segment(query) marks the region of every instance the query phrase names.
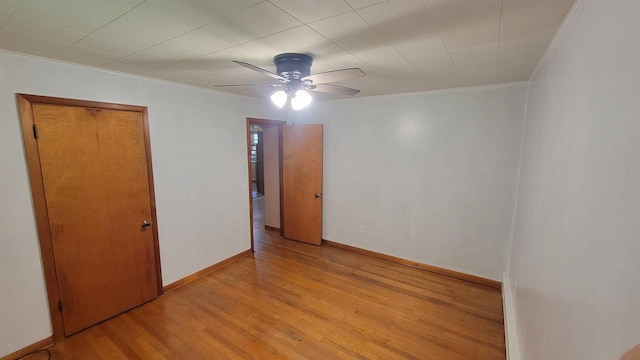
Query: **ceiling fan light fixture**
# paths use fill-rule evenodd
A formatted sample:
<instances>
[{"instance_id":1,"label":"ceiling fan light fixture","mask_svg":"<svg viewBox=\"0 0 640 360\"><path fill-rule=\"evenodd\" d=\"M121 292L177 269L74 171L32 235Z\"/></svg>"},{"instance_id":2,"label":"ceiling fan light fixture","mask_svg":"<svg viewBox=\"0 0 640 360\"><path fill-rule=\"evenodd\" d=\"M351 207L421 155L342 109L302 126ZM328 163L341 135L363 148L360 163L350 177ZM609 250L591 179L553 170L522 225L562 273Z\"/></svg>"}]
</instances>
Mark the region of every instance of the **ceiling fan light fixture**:
<instances>
[{"instance_id":1,"label":"ceiling fan light fixture","mask_svg":"<svg viewBox=\"0 0 640 360\"><path fill-rule=\"evenodd\" d=\"M293 110L300 110L304 108L309 105L312 101L312 99L311 95L307 92L303 90L297 90L294 95L291 99L291 106Z\"/></svg>"},{"instance_id":2,"label":"ceiling fan light fixture","mask_svg":"<svg viewBox=\"0 0 640 360\"><path fill-rule=\"evenodd\" d=\"M311 66L314 58L309 54L291 53L285 53L274 56L273 61L276 68L275 73L245 62L232 60L237 64L262 74L274 80L280 81L278 85L273 83L267 84L225 85L214 85L218 87L261 86L279 87L283 89L272 94L270 98L279 108L283 108L289 103L287 109L300 110L308 106L312 101L311 95L302 89L333 94L351 96L359 94L360 90L332 84L335 82L362 77L366 75L360 68L347 68L311 74Z\"/></svg>"},{"instance_id":3,"label":"ceiling fan light fixture","mask_svg":"<svg viewBox=\"0 0 640 360\"><path fill-rule=\"evenodd\" d=\"M271 99L274 104L280 108L283 108L287 101L287 93L284 91L280 90L271 95Z\"/></svg>"}]
</instances>

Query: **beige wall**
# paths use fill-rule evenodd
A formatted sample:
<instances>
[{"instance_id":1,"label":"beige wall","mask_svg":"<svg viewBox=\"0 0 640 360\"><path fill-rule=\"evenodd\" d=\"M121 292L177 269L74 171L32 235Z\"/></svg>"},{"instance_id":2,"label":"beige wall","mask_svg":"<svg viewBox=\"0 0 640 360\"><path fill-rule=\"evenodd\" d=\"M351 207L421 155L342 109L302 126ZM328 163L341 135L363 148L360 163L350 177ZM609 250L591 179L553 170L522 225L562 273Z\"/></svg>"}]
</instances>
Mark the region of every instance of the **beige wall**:
<instances>
[{"instance_id":1,"label":"beige wall","mask_svg":"<svg viewBox=\"0 0 640 360\"><path fill-rule=\"evenodd\" d=\"M509 84L407 94L347 99L312 104L303 112L291 112L295 123L322 123L324 132L323 219L323 238L373 251L496 280L502 279L513 216L527 92L527 83Z\"/></svg>"},{"instance_id":2,"label":"beige wall","mask_svg":"<svg viewBox=\"0 0 640 360\"><path fill-rule=\"evenodd\" d=\"M640 152L638 106L640 87L640 43L637 38L640 31L640 2L636 0L583 0L578 2L531 78L527 110L525 138L510 265L508 272L515 305L515 317L522 360L555 359L575 359L586 360L617 359L640 341L640 221Z\"/></svg>"}]
</instances>

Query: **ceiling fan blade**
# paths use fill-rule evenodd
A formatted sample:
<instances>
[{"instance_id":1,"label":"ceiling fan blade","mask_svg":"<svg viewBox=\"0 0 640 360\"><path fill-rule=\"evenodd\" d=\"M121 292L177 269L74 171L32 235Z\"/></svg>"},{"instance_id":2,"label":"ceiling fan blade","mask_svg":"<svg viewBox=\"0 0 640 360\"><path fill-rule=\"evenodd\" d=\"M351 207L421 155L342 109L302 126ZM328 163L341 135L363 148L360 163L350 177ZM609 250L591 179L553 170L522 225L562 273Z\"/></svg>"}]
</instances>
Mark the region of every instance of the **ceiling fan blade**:
<instances>
[{"instance_id":1,"label":"ceiling fan blade","mask_svg":"<svg viewBox=\"0 0 640 360\"><path fill-rule=\"evenodd\" d=\"M233 62L237 64L248 68L255 71L263 74L267 76L285 83L289 82L289 80L284 77L281 76L251 64L244 62L232 60Z\"/></svg>"},{"instance_id":2,"label":"ceiling fan blade","mask_svg":"<svg viewBox=\"0 0 640 360\"><path fill-rule=\"evenodd\" d=\"M313 84L308 87L308 90L327 93L341 95L351 95L349 96L357 95L361 90L346 87L342 86L327 84L323 84L313 85Z\"/></svg>"},{"instance_id":3,"label":"ceiling fan blade","mask_svg":"<svg viewBox=\"0 0 640 360\"><path fill-rule=\"evenodd\" d=\"M341 81L362 77L367 75L360 69L358 68L346 68L348 69L343 69L324 72L311 75L306 77L301 80L305 81L310 80L312 83L317 84L331 83Z\"/></svg>"},{"instance_id":4,"label":"ceiling fan blade","mask_svg":"<svg viewBox=\"0 0 640 360\"><path fill-rule=\"evenodd\" d=\"M270 84L228 84L214 85L214 87L263 87L267 86L272 87L279 87L284 85L278 84L268 83Z\"/></svg>"}]
</instances>

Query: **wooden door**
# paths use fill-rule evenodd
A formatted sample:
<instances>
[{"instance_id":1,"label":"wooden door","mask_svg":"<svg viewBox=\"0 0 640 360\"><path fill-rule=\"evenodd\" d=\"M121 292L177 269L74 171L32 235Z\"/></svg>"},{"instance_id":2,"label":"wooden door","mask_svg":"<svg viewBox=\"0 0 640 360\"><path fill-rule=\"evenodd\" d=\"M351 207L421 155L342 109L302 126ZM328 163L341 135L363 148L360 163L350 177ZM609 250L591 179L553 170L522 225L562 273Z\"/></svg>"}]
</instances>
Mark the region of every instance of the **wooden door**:
<instances>
[{"instance_id":1,"label":"wooden door","mask_svg":"<svg viewBox=\"0 0 640 360\"><path fill-rule=\"evenodd\" d=\"M133 111L98 109L73 106L33 104L33 113L53 251L65 334L69 335L152 299L158 296L154 227L144 224L152 222L151 203L142 113Z\"/></svg>"},{"instance_id":2,"label":"wooden door","mask_svg":"<svg viewBox=\"0 0 640 360\"><path fill-rule=\"evenodd\" d=\"M283 222L285 238L301 241L321 246L322 240L322 186L323 168L322 125L318 124L285 126L283 130L282 146Z\"/></svg>"}]
</instances>

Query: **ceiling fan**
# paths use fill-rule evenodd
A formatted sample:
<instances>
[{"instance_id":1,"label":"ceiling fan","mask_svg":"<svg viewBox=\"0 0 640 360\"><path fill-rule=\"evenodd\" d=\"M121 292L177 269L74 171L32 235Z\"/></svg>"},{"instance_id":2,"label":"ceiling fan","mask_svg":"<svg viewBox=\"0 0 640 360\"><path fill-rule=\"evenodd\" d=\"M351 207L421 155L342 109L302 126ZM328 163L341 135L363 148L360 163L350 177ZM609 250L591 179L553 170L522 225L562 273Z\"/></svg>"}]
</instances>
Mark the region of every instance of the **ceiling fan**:
<instances>
[{"instance_id":1,"label":"ceiling fan","mask_svg":"<svg viewBox=\"0 0 640 360\"><path fill-rule=\"evenodd\" d=\"M281 109L288 101L294 110L299 110L307 106L312 100L311 95L305 90L341 95L347 95L352 96L358 94L360 90L332 84L335 82L362 77L366 75L360 68L348 68L324 72L311 75L312 56L298 53L285 53L274 56L273 61L276 67L276 73L272 72L242 61L232 61L237 64L263 74L279 82L278 83L231 85L214 85L218 87L259 86L268 86L282 89L272 94L271 99Z\"/></svg>"}]
</instances>

